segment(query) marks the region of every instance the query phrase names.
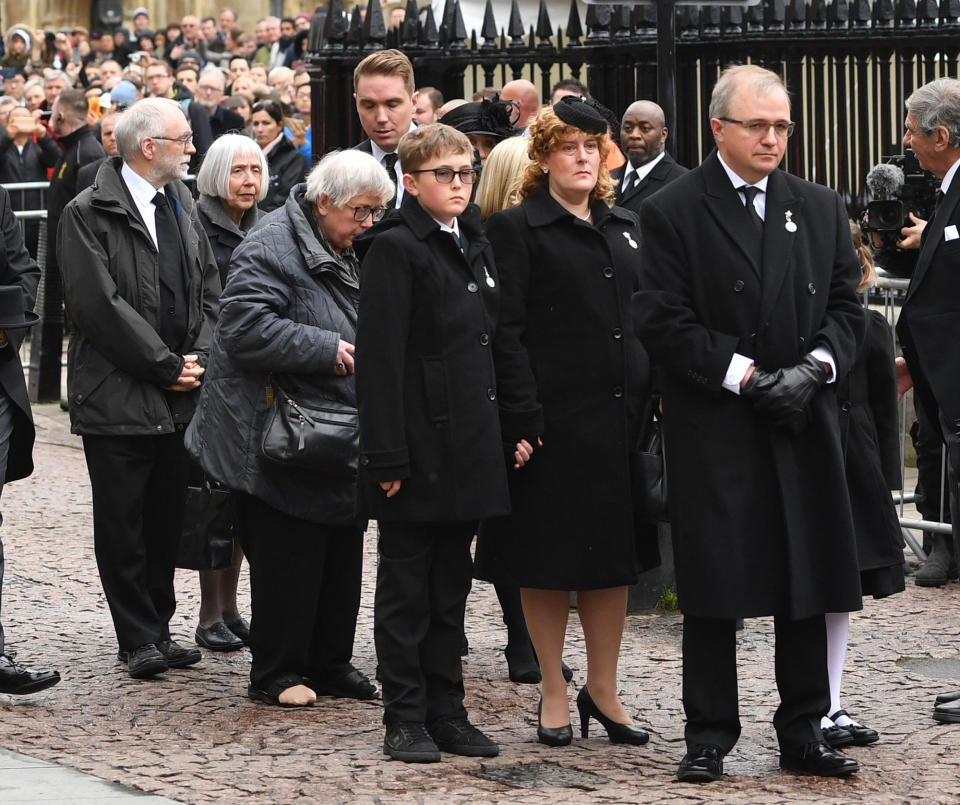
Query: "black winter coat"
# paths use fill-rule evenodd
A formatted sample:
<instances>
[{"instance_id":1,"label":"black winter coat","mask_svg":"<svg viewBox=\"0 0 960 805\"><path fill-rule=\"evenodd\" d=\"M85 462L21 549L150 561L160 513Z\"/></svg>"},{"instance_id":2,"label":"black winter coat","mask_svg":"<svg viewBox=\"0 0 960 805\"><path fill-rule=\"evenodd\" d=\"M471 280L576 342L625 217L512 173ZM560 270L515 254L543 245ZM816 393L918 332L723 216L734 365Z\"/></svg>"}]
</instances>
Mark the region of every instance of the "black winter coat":
<instances>
[{"instance_id":1,"label":"black winter coat","mask_svg":"<svg viewBox=\"0 0 960 805\"><path fill-rule=\"evenodd\" d=\"M308 170L308 164L306 159L287 137L282 137L267 155L269 171L269 188L267 194L259 204L260 209L265 212L274 210L284 205L291 190L294 186L304 181Z\"/></svg>"},{"instance_id":2,"label":"black winter coat","mask_svg":"<svg viewBox=\"0 0 960 805\"><path fill-rule=\"evenodd\" d=\"M53 247L57 242L57 238L60 216L65 207L78 193L80 189L77 185L79 167L106 157L102 146L88 126L84 126L59 140L62 152L54 168L52 179L47 194L47 221L48 247L46 264L49 270L55 270L58 265L58 249Z\"/></svg>"},{"instance_id":3,"label":"black winter coat","mask_svg":"<svg viewBox=\"0 0 960 805\"><path fill-rule=\"evenodd\" d=\"M222 287L226 287L228 266L233 252L250 230L262 216L259 208L255 205L245 212L241 220L241 227L237 226L227 213L218 197L202 195L198 202L199 220L206 233L217 263Z\"/></svg>"},{"instance_id":4,"label":"black winter coat","mask_svg":"<svg viewBox=\"0 0 960 805\"><path fill-rule=\"evenodd\" d=\"M14 403L13 427L10 438L4 482L10 482L30 475L33 471L32 452L35 436L32 413L19 354L26 329L6 330L7 343L0 351L0 385ZM0 187L0 237L2 241L0 252L0 286L20 286L25 311L33 311L41 271L25 248L19 226L13 212L7 191Z\"/></svg>"},{"instance_id":5,"label":"black winter coat","mask_svg":"<svg viewBox=\"0 0 960 805\"><path fill-rule=\"evenodd\" d=\"M857 541L857 549L863 593L881 597L904 589L902 536L890 489L902 489L897 381L895 372L893 334L883 315L876 311L866 311L866 335L852 368L837 388L846 474Z\"/></svg>"},{"instance_id":6,"label":"black winter coat","mask_svg":"<svg viewBox=\"0 0 960 805\"><path fill-rule=\"evenodd\" d=\"M627 585L636 582L635 541L638 534L648 535L632 505L631 456L639 438L642 417L649 394L649 363L631 322L629 300L638 287L640 265L639 234L634 214L596 201L592 206L593 225L577 218L555 201L545 186L529 194L519 206L491 215L485 224L502 274L501 332L496 347L503 440L511 444L524 437L533 445L541 434L544 441L524 468L509 472L512 515L484 523L477 549L477 576L497 581L513 581L524 587L567 590L596 589Z\"/></svg>"},{"instance_id":7,"label":"black winter coat","mask_svg":"<svg viewBox=\"0 0 960 805\"><path fill-rule=\"evenodd\" d=\"M354 319L358 288L343 281L335 258L318 238L301 203L305 185L294 188L284 207L262 218L234 252L197 413L186 434L186 447L208 474L228 487L255 496L275 508L299 519L330 525L355 525L355 481L343 480L263 460L258 449L268 410L266 390L272 374L294 398L305 402L334 399L356 406L355 375L338 376L335 372L339 341L355 342ZM353 307L347 313L342 306L346 302Z\"/></svg>"},{"instance_id":8,"label":"black winter coat","mask_svg":"<svg viewBox=\"0 0 960 805\"><path fill-rule=\"evenodd\" d=\"M0 183L16 183L46 181L48 169L53 168L61 156L61 149L50 135L46 135L36 141L31 138L26 141L21 152L5 132L0 132ZM14 210L33 210L42 209L43 192L39 190L14 191L10 200Z\"/></svg>"},{"instance_id":9,"label":"black winter coat","mask_svg":"<svg viewBox=\"0 0 960 805\"><path fill-rule=\"evenodd\" d=\"M73 326L68 353L68 388L72 432L93 435L154 435L174 432L175 424L189 421L199 392L168 392L163 389L175 383L183 365L182 355L196 353L204 366L217 317L220 286L217 267L188 189L181 181L166 185L165 192L177 202L180 230L187 258L187 330L180 355L170 350L158 333L161 317L167 313L161 309L158 251L119 175L123 159L114 156L102 165L94 185L81 193L63 211L58 243L61 255L65 300Z\"/></svg>"},{"instance_id":10,"label":"black winter coat","mask_svg":"<svg viewBox=\"0 0 960 805\"><path fill-rule=\"evenodd\" d=\"M769 175L760 264L749 244L756 238L750 216L714 151L700 166L674 181L643 204L640 217L643 240L642 288L632 302L639 335L658 368L663 404L663 426L669 483L671 524L680 606L684 613L704 617L730 618L776 615L800 619L827 612L847 612L862 608L854 533L843 465L835 385L823 386L810 403L811 422L797 437L755 412L749 400L722 387L733 353L745 355L766 371L793 366L819 345L831 352L841 379L853 364L865 319L854 288L861 275L842 201L836 193L778 170Z\"/></svg>"},{"instance_id":11,"label":"black winter coat","mask_svg":"<svg viewBox=\"0 0 960 805\"><path fill-rule=\"evenodd\" d=\"M360 498L362 514L382 520L447 522L466 521L503 514L509 510L506 470L497 412L497 383L492 352L500 290L492 251L480 225L479 209L471 204L458 220L465 242L465 254L413 197L405 198L401 209L372 241L362 263L360 317L356 356L361 431ZM388 500L377 482L398 479L403 482L399 493Z\"/></svg>"}]
</instances>

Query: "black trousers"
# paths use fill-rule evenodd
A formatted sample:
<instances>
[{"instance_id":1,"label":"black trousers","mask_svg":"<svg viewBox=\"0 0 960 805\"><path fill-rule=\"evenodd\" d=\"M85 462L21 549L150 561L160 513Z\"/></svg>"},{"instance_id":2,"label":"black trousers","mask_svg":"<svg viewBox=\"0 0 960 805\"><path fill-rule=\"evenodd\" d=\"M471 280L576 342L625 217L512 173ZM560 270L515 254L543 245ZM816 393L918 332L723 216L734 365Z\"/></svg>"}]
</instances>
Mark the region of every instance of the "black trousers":
<instances>
[{"instance_id":1,"label":"black trousers","mask_svg":"<svg viewBox=\"0 0 960 805\"><path fill-rule=\"evenodd\" d=\"M472 563L469 548L477 526L476 522L421 523L379 521L379 556L374 615L374 635L382 685L385 725L406 721L428 723L443 718L466 716L460 652L463 638L465 603L472 583Z\"/></svg>"},{"instance_id":2,"label":"black trousers","mask_svg":"<svg viewBox=\"0 0 960 805\"><path fill-rule=\"evenodd\" d=\"M174 566L182 526L189 460L183 445L183 426L173 433L155 436L83 436L84 451L92 488L95 554L102 584L113 620L119 648L127 652L141 645L170 639L169 621L175 611Z\"/></svg>"},{"instance_id":3,"label":"black trousers","mask_svg":"<svg viewBox=\"0 0 960 805\"><path fill-rule=\"evenodd\" d=\"M726 754L732 749L740 735L737 677L735 620L684 616L683 638L683 703L686 716L685 737L688 750L699 744L715 744ZM808 743L821 741L820 719L827 714L830 705L825 616L819 615L798 621L775 617L775 672L781 702L774 716L774 724L781 748L796 749Z\"/></svg>"},{"instance_id":4,"label":"black trousers","mask_svg":"<svg viewBox=\"0 0 960 805\"><path fill-rule=\"evenodd\" d=\"M955 561L960 551L960 421L951 421L946 418L941 411L939 415L939 422L946 449L947 481L951 519L953 525L952 544Z\"/></svg>"},{"instance_id":5,"label":"black trousers","mask_svg":"<svg viewBox=\"0 0 960 805\"><path fill-rule=\"evenodd\" d=\"M356 526L338 526L313 523L282 512L256 497L237 493L240 541L250 565L251 607L251 684L261 690L274 685L284 688L303 683L305 677L317 682L338 677L350 671L361 589L362 557L362 531Z\"/></svg>"}]
</instances>

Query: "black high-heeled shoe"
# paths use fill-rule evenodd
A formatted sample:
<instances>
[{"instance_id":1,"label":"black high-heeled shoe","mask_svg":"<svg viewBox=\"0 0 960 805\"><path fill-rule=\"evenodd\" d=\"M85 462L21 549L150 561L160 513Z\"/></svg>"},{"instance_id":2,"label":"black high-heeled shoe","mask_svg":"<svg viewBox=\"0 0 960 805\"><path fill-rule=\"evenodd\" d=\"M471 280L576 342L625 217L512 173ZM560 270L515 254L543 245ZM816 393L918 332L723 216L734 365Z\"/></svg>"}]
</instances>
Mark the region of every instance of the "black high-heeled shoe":
<instances>
[{"instance_id":1,"label":"black high-heeled shoe","mask_svg":"<svg viewBox=\"0 0 960 805\"><path fill-rule=\"evenodd\" d=\"M549 746L555 747L566 746L571 744L573 736L572 726L568 724L559 728L544 727L541 722L542 714L542 697L538 704L538 719L537 736L539 742Z\"/></svg>"},{"instance_id":2,"label":"black high-heeled shoe","mask_svg":"<svg viewBox=\"0 0 960 805\"><path fill-rule=\"evenodd\" d=\"M580 715L581 729L581 735L584 739L589 737L589 720L592 716L604 727L611 743L620 744L642 745L647 743L649 739L648 733L636 725L614 722L602 713L592 700L585 685L580 691L577 698L577 707Z\"/></svg>"}]
</instances>

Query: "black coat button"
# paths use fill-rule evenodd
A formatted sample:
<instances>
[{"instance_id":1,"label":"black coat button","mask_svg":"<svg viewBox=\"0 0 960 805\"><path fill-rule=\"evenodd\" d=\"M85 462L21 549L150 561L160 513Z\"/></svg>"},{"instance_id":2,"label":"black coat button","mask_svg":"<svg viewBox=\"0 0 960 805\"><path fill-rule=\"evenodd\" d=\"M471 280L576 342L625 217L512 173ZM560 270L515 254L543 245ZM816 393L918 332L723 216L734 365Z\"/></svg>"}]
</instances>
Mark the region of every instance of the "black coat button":
<instances>
[{"instance_id":1,"label":"black coat button","mask_svg":"<svg viewBox=\"0 0 960 805\"><path fill-rule=\"evenodd\" d=\"M481 345L485 346L489 344L489 337L487 333L481 333L479 340Z\"/></svg>"},{"instance_id":2,"label":"black coat button","mask_svg":"<svg viewBox=\"0 0 960 805\"><path fill-rule=\"evenodd\" d=\"M369 464L369 457L365 456L361 456L359 460L361 465L366 466Z\"/></svg>"},{"instance_id":3,"label":"black coat button","mask_svg":"<svg viewBox=\"0 0 960 805\"><path fill-rule=\"evenodd\" d=\"M808 293L812 295L816 293L816 285L812 282L808 284L807 289Z\"/></svg>"},{"instance_id":4,"label":"black coat button","mask_svg":"<svg viewBox=\"0 0 960 805\"><path fill-rule=\"evenodd\" d=\"M476 293L478 291L479 287L477 283L471 280L466 286L468 291L472 293Z\"/></svg>"},{"instance_id":5,"label":"black coat button","mask_svg":"<svg viewBox=\"0 0 960 805\"><path fill-rule=\"evenodd\" d=\"M739 293L743 291L745 284L743 281L738 279L734 282L733 287L734 292Z\"/></svg>"},{"instance_id":6,"label":"black coat button","mask_svg":"<svg viewBox=\"0 0 960 805\"><path fill-rule=\"evenodd\" d=\"M174 315L175 313L175 309L173 306L169 306L171 307L168 307L167 311L169 315Z\"/></svg>"},{"instance_id":7,"label":"black coat button","mask_svg":"<svg viewBox=\"0 0 960 805\"><path fill-rule=\"evenodd\" d=\"M607 266L602 269L602 273L605 278L611 278L614 276L614 272L613 267Z\"/></svg>"},{"instance_id":8,"label":"black coat button","mask_svg":"<svg viewBox=\"0 0 960 805\"><path fill-rule=\"evenodd\" d=\"M496 390L493 388L488 388L486 393L489 400L493 401L496 400Z\"/></svg>"},{"instance_id":9,"label":"black coat button","mask_svg":"<svg viewBox=\"0 0 960 805\"><path fill-rule=\"evenodd\" d=\"M840 410L843 412L848 412L852 406L851 401L844 401L840 406Z\"/></svg>"},{"instance_id":10,"label":"black coat button","mask_svg":"<svg viewBox=\"0 0 960 805\"><path fill-rule=\"evenodd\" d=\"M622 387L616 385L613 390L613 395L615 398L619 398L623 397L624 392Z\"/></svg>"},{"instance_id":11,"label":"black coat button","mask_svg":"<svg viewBox=\"0 0 960 805\"><path fill-rule=\"evenodd\" d=\"M618 340L622 338L622 329L618 327L613 329L612 334L614 339Z\"/></svg>"}]
</instances>

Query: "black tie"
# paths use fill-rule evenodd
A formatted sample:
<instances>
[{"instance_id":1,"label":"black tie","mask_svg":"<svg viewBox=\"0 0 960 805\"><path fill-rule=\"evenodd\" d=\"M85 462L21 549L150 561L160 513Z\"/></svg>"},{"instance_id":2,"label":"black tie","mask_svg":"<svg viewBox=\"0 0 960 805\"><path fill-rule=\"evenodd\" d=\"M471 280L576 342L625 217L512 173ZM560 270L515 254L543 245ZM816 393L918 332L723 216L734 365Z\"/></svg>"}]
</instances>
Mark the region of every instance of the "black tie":
<instances>
[{"instance_id":1,"label":"black tie","mask_svg":"<svg viewBox=\"0 0 960 805\"><path fill-rule=\"evenodd\" d=\"M158 332L164 342L172 351L179 352L185 338L187 329L187 314L185 276L185 261L179 227L165 193L160 191L154 197L156 231L159 257L160 300L161 304L160 321Z\"/></svg>"},{"instance_id":2,"label":"black tie","mask_svg":"<svg viewBox=\"0 0 960 805\"><path fill-rule=\"evenodd\" d=\"M460 237L455 231L450 231L450 234L454 240L458 248L462 251L463 249L463 245Z\"/></svg>"},{"instance_id":3,"label":"black tie","mask_svg":"<svg viewBox=\"0 0 960 805\"><path fill-rule=\"evenodd\" d=\"M390 179L396 188L396 174L395 170L398 159L397 153L390 153L384 155L382 164L387 171Z\"/></svg>"},{"instance_id":4,"label":"black tie","mask_svg":"<svg viewBox=\"0 0 960 805\"><path fill-rule=\"evenodd\" d=\"M763 220L758 213L754 203L757 194L761 192L760 188L748 185L742 185L739 189L744 195L746 199L746 208L757 232L762 236L763 230Z\"/></svg>"},{"instance_id":5,"label":"black tie","mask_svg":"<svg viewBox=\"0 0 960 805\"><path fill-rule=\"evenodd\" d=\"M943 199L944 193L939 187L935 192L935 198L934 215L938 211Z\"/></svg>"}]
</instances>

